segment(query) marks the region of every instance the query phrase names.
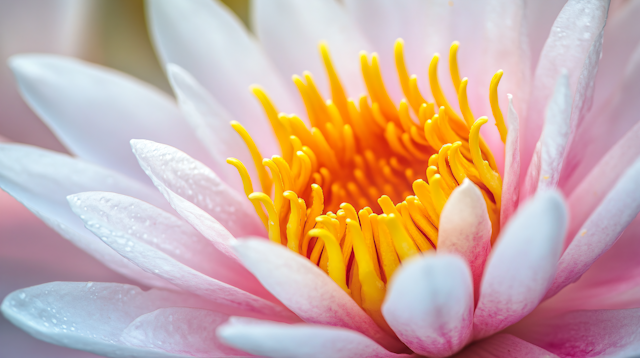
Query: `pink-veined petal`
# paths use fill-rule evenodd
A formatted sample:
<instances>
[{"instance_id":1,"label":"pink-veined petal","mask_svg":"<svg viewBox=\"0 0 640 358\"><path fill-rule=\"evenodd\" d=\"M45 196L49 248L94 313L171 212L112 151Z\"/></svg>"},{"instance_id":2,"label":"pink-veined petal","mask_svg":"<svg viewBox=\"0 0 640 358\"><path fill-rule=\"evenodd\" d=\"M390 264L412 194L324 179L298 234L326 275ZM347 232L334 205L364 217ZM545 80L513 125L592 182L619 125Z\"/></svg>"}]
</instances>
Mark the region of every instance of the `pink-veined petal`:
<instances>
[{"instance_id":1,"label":"pink-veined petal","mask_svg":"<svg viewBox=\"0 0 640 358\"><path fill-rule=\"evenodd\" d=\"M463 257L469 265L473 280L474 304L478 302L480 283L486 260L491 250L491 237L492 229L487 210L486 203L479 189L466 178L461 185L453 191L444 207L440 219L440 224L438 234L438 252L448 252L455 253Z\"/></svg>"},{"instance_id":2,"label":"pink-veined petal","mask_svg":"<svg viewBox=\"0 0 640 358\"><path fill-rule=\"evenodd\" d=\"M537 322L529 322L518 329L514 334L527 341L562 357L628 357L636 355L640 350L640 344L638 340L640 333L640 308L623 310L608 310L576 311L550 318Z\"/></svg>"},{"instance_id":3,"label":"pink-veined petal","mask_svg":"<svg viewBox=\"0 0 640 358\"><path fill-rule=\"evenodd\" d=\"M498 334L473 344L458 354L453 358L557 358L557 356L541 348L509 334Z\"/></svg>"},{"instance_id":4,"label":"pink-veined petal","mask_svg":"<svg viewBox=\"0 0 640 358\"><path fill-rule=\"evenodd\" d=\"M322 358L326 357L339 358L394 358L409 357L409 355L391 353L369 338L358 332L342 328L308 324L286 324L235 317L232 317L228 322L218 328L218 336L224 343L253 354L269 357L288 358L302 357L311 358Z\"/></svg>"},{"instance_id":5,"label":"pink-veined petal","mask_svg":"<svg viewBox=\"0 0 640 358\"><path fill-rule=\"evenodd\" d=\"M483 338L503 329L523 318L537 306L550 286L556 271L558 260L562 251L563 239L566 231L567 213L564 201L558 191L550 190L539 193L517 211L514 216L501 232L489 257L480 288L480 299L476 308L474 319L474 339Z\"/></svg>"},{"instance_id":6,"label":"pink-veined petal","mask_svg":"<svg viewBox=\"0 0 640 358\"><path fill-rule=\"evenodd\" d=\"M228 320L229 316L221 313L202 309L179 307L169 307L160 309L142 315L129 324L122 334L121 340L132 346L151 349L157 349L166 352L193 357L248 357L245 353L229 347L220 342L216 335L216 328Z\"/></svg>"},{"instance_id":7,"label":"pink-veined petal","mask_svg":"<svg viewBox=\"0 0 640 358\"><path fill-rule=\"evenodd\" d=\"M520 177L520 160L519 137L519 118L511 102L512 96L508 94L509 102L509 109L507 117L508 132L505 147L505 164L502 197L500 218L501 228L505 225L517 208L520 192L520 187L519 183Z\"/></svg>"},{"instance_id":8,"label":"pink-veined petal","mask_svg":"<svg viewBox=\"0 0 640 358\"><path fill-rule=\"evenodd\" d=\"M264 235L264 228L250 202L244 195L237 192L224 183L211 169L177 149L166 145L144 140L132 140L131 145L140 165L165 197L169 200L167 189L193 203L213 217L236 237L247 235Z\"/></svg>"},{"instance_id":9,"label":"pink-veined petal","mask_svg":"<svg viewBox=\"0 0 640 358\"><path fill-rule=\"evenodd\" d=\"M177 64L193 75L252 135L263 155L269 157L280 152L274 133L259 103L247 88L254 83L262 86L280 110L287 113L301 113L293 93L286 86L276 69L268 59L258 44L235 15L219 1L203 0L182 1L162 0L150 0L146 2L151 36L162 62Z\"/></svg>"},{"instance_id":10,"label":"pink-veined petal","mask_svg":"<svg viewBox=\"0 0 640 358\"><path fill-rule=\"evenodd\" d=\"M393 277L389 285L382 311L387 322L402 341L413 351L419 354L431 357L447 357L457 352L470 340L473 326L473 283L471 273L465 261L457 256L445 254L416 258L403 265Z\"/></svg>"},{"instance_id":11,"label":"pink-veined petal","mask_svg":"<svg viewBox=\"0 0 640 358\"><path fill-rule=\"evenodd\" d=\"M348 328L364 334L389 350L398 351L403 349L404 345L390 336L377 326L374 322L355 302L348 294L344 291L324 272L304 257L291 251L283 246L277 245L266 240L247 238L236 241L234 248L242 262L274 296L306 322Z\"/></svg>"},{"instance_id":12,"label":"pink-veined petal","mask_svg":"<svg viewBox=\"0 0 640 358\"><path fill-rule=\"evenodd\" d=\"M133 138L143 138L168 143L183 150L202 161L211 162L210 158L190 128L184 121L173 99L159 90L129 75L72 58L52 55L19 55L11 58L10 63L23 97L31 107L72 153L84 159L147 182L147 179L129 150L128 143Z\"/></svg>"},{"instance_id":13,"label":"pink-veined petal","mask_svg":"<svg viewBox=\"0 0 640 358\"><path fill-rule=\"evenodd\" d=\"M15 291L5 298L1 307L3 315L11 322L35 337L53 344L112 357L116 351L122 356L151 358L156 357L177 357L175 355L156 350L131 346L120 339L121 333L139 316L160 308L174 306L201 308L210 307L208 302L193 296L154 289L145 292L135 286L112 283L70 282L54 282Z\"/></svg>"},{"instance_id":14,"label":"pink-veined petal","mask_svg":"<svg viewBox=\"0 0 640 358\"><path fill-rule=\"evenodd\" d=\"M108 190L138 197L161 207L167 207L160 196L148 187L134 180L104 168L59 153L19 144L0 144L0 187L15 198L53 229L68 240L116 272L152 287L176 288L165 281L143 271L123 258L98 240L82 226L82 222L71 212L66 201L66 196L78 192L94 190Z\"/></svg>"},{"instance_id":15,"label":"pink-veined petal","mask_svg":"<svg viewBox=\"0 0 640 358\"><path fill-rule=\"evenodd\" d=\"M581 228L562 256L558 265L558 270L552 286L549 290L546 297L551 297L567 285L575 281L605 252L610 248L640 211L640 192L637 187L640 182L640 157L635 162L622 176Z\"/></svg>"}]
</instances>

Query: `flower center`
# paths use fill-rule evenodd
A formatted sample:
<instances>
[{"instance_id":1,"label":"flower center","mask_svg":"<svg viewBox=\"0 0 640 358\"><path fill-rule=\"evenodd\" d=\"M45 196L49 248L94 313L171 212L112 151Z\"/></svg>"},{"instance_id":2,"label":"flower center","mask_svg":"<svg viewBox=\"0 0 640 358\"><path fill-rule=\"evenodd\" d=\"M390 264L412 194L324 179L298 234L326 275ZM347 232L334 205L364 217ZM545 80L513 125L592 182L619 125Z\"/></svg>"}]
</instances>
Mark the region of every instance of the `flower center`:
<instances>
[{"instance_id":1,"label":"flower center","mask_svg":"<svg viewBox=\"0 0 640 358\"><path fill-rule=\"evenodd\" d=\"M382 326L386 326L380 312L387 282L401 262L416 254L437 248L439 217L451 192L467 178L476 184L484 196L492 226L494 239L498 235L502 183L493 155L479 133L481 126L487 122L487 117L474 118L466 94L467 78L460 79L457 62L457 41L451 45L449 63L452 82L457 91L462 117L450 105L440 86L437 71L439 55L435 53L429 65L429 85L435 103L428 102L421 93L415 75L409 76L405 63L402 39L397 39L394 50L397 73L405 98L397 106L391 99L382 80L378 54L360 53L362 74L368 93L356 100L348 98L333 65L326 44L320 43L319 50L329 79L331 99L324 101L310 73L292 77L306 107L311 129L297 116L279 113L265 92L255 85L251 89L262 105L277 137L283 155L264 159L246 130L237 121L231 124L248 146L257 169L262 192L255 192L244 164L232 157L226 161L237 168L243 180L245 191L268 230L270 239L306 257L323 270ZM490 82L490 103L503 143L507 132L498 103L497 88L503 71L498 71Z\"/></svg>"}]
</instances>

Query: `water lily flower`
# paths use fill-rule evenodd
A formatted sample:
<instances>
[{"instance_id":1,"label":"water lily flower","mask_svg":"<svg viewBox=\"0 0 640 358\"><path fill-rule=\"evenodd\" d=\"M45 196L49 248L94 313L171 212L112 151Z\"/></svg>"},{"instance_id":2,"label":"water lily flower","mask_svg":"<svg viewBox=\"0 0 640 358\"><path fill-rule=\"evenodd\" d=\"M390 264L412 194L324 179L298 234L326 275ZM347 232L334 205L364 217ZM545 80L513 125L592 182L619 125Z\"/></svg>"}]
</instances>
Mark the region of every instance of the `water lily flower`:
<instances>
[{"instance_id":1,"label":"water lily flower","mask_svg":"<svg viewBox=\"0 0 640 358\"><path fill-rule=\"evenodd\" d=\"M256 1L253 5L255 40L229 10L214 0L147 1L152 36L177 100L127 75L74 59L48 55L19 55L9 61L24 99L61 140L74 157L20 144L0 144L0 186L72 243L135 283L55 282L14 291L3 300L2 313L11 323L47 342L110 357L410 357L582 357L634 355L639 351L640 316L637 267L640 201L640 135L638 91L640 61L639 2L609 4L607 0L568 0L548 30L527 11L551 11L538 2L492 0L403 2L354 0Z\"/></svg>"}]
</instances>

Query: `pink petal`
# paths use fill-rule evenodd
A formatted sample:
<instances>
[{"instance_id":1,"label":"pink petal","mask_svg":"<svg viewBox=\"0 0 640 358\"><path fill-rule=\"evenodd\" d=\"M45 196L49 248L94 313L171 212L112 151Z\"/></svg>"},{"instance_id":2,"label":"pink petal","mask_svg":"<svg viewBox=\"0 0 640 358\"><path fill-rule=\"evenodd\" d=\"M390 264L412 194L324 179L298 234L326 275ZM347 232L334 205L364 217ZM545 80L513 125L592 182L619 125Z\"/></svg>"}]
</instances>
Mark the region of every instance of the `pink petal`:
<instances>
[{"instance_id":1,"label":"pink petal","mask_svg":"<svg viewBox=\"0 0 640 358\"><path fill-rule=\"evenodd\" d=\"M563 174L562 188L569 194L578 189L585 178L592 170L600 162L606 157L617 159L615 162L625 166L623 158L635 158L640 152L640 148L637 141L633 141L626 153L619 153L614 157L610 157L607 153L617 147L629 137L631 132L640 131L637 126L640 103L636 100L640 94L640 47L639 45L625 70L625 78L623 82L601 108L592 112L578 132L572 150L567 158L567 167ZM620 173L611 173L612 177L617 178ZM601 175L610 173L604 171Z\"/></svg>"},{"instance_id":2,"label":"pink petal","mask_svg":"<svg viewBox=\"0 0 640 358\"><path fill-rule=\"evenodd\" d=\"M0 187L15 198L53 229L68 240L116 272L152 287L174 288L174 286L152 275L142 271L95 238L91 233L84 228L81 221L71 212L66 201L66 196L77 192L95 190L107 190L132 195L155 204L166 207L160 195L139 182L104 168L62 154L24 145L12 144L0 144Z\"/></svg>"},{"instance_id":3,"label":"pink petal","mask_svg":"<svg viewBox=\"0 0 640 358\"><path fill-rule=\"evenodd\" d=\"M568 142L570 138L570 127L571 107L572 103L569 85L569 76L565 70L558 78L554 92L547 106L543 131L539 140L540 150L540 156L539 163L535 160L531 161L524 187L530 189L524 194L533 195L532 189L541 190L545 190L556 187L559 180L562 167ZM528 199L528 196L522 196L521 201Z\"/></svg>"},{"instance_id":4,"label":"pink petal","mask_svg":"<svg viewBox=\"0 0 640 358\"><path fill-rule=\"evenodd\" d=\"M269 357L288 358L300 357L317 358L331 357L336 358L380 358L409 357L409 355L391 353L372 340L358 332L342 328L307 324L296 324L290 325L279 323L232 317L229 322L219 327L217 333L220 340L229 345L253 354Z\"/></svg>"},{"instance_id":5,"label":"pink petal","mask_svg":"<svg viewBox=\"0 0 640 358\"><path fill-rule=\"evenodd\" d=\"M382 309L386 321L402 341L413 351L419 354L431 357L446 357L460 350L471 338L473 318L473 282L469 268L465 261L458 256L442 254L436 256L430 255L412 260L401 267L391 280Z\"/></svg>"},{"instance_id":6,"label":"pink petal","mask_svg":"<svg viewBox=\"0 0 640 358\"><path fill-rule=\"evenodd\" d=\"M474 303L478 303L480 283L486 260L491 250L491 237L492 229L484 199L479 189L470 180L464 180L462 184L454 190L444 207L441 215L438 236L438 252L445 252L456 253L465 259L471 270L473 281Z\"/></svg>"},{"instance_id":7,"label":"pink petal","mask_svg":"<svg viewBox=\"0 0 640 358\"><path fill-rule=\"evenodd\" d=\"M564 201L556 190L548 190L537 194L517 212L498 237L487 263L480 290L480 299L475 312L474 323L474 335L476 339L483 338L503 329L523 318L537 306L550 286L556 271L556 267L562 250L563 239L566 231L567 213Z\"/></svg>"},{"instance_id":8,"label":"pink petal","mask_svg":"<svg viewBox=\"0 0 640 358\"><path fill-rule=\"evenodd\" d=\"M245 267L254 274L263 285L286 306L306 322L348 328L362 333L387 349L394 351L401 351L405 346L384 332L374 322L327 274L304 257L291 251L285 247L260 239L244 239L236 242L234 248Z\"/></svg>"},{"instance_id":9,"label":"pink petal","mask_svg":"<svg viewBox=\"0 0 640 358\"><path fill-rule=\"evenodd\" d=\"M473 344L458 354L453 358L557 358L557 356L541 348L509 334L498 334Z\"/></svg>"},{"instance_id":10,"label":"pink petal","mask_svg":"<svg viewBox=\"0 0 640 358\"><path fill-rule=\"evenodd\" d=\"M169 79L183 114L200 140L207 148L214 160L212 168L227 184L239 192L243 192L243 184L235 168L225 162L228 157L236 158L248 165L247 169L250 173L253 182L257 183L258 179L249 150L241 138L230 125L233 118L222 105L218 102L185 70L175 64L167 64L167 70Z\"/></svg>"},{"instance_id":11,"label":"pink petal","mask_svg":"<svg viewBox=\"0 0 640 358\"><path fill-rule=\"evenodd\" d=\"M219 1L202 0L188 1L155 0L147 2L147 9L152 40L163 63L174 63L191 73L229 112L237 120L245 126L260 148L264 157L279 153L279 148L272 130L259 103L247 88L255 83L263 87L281 111L289 113L301 113L294 93L285 84L258 44L231 11Z\"/></svg>"},{"instance_id":12,"label":"pink petal","mask_svg":"<svg viewBox=\"0 0 640 358\"><path fill-rule=\"evenodd\" d=\"M121 334L136 317L160 308L178 305L183 307L206 308L209 304L202 300L192 296L153 289L145 292L135 286L111 283L55 282L15 291L4 299L1 309L4 316L11 322L35 337L53 344L103 355L112 356L115 350L126 356L149 357L176 357L163 352L146 348L133 347L120 339Z\"/></svg>"},{"instance_id":13,"label":"pink petal","mask_svg":"<svg viewBox=\"0 0 640 358\"><path fill-rule=\"evenodd\" d=\"M512 96L508 94L509 100L509 109L507 117L508 130L507 139L505 146L505 162L500 219L501 227L504 227L515 211L517 207L520 191L519 179L520 177L520 162L519 139L519 119L512 104Z\"/></svg>"},{"instance_id":14,"label":"pink petal","mask_svg":"<svg viewBox=\"0 0 640 358\"><path fill-rule=\"evenodd\" d=\"M118 253L145 271L156 275L168 281L181 289L197 294L218 304L221 311L238 314L244 312L261 316L273 316L296 319L292 314L280 306L199 272L180 262L164 252L137 238L133 233L123 232L125 225L116 219L110 222L92 212L84 211L80 206L81 204L71 198L70 203L75 211L84 222L87 228Z\"/></svg>"},{"instance_id":15,"label":"pink petal","mask_svg":"<svg viewBox=\"0 0 640 358\"><path fill-rule=\"evenodd\" d=\"M247 354L222 344L216 336L216 329L230 317L214 311L193 308L175 307L161 308L155 311L142 315L129 324L122 334L121 339L129 345L142 348L155 349L165 352L193 357L232 357L239 356L246 357Z\"/></svg>"},{"instance_id":16,"label":"pink petal","mask_svg":"<svg viewBox=\"0 0 640 358\"><path fill-rule=\"evenodd\" d=\"M569 0L560 13L555 21L548 39L543 49L536 69L532 87L531 97L527 115L521 127L522 161L523 167L528 167L537 141L542 131L543 124L542 119L546 106L553 94L555 81L563 69L569 69L569 86L573 104L571 119L572 134L590 104L590 100L593 90L593 83L601 48L603 27L606 22L609 0Z\"/></svg>"},{"instance_id":17,"label":"pink petal","mask_svg":"<svg viewBox=\"0 0 640 358\"><path fill-rule=\"evenodd\" d=\"M8 57L20 53L32 52L64 54L71 56L88 55L86 46L96 40L95 36L88 35L98 31L96 21L92 21L96 12L94 3L80 0L55 0L43 2L39 0L24 0L19 2L9 1L0 1L0 33L7 34L0 45L0 62L3 64L0 69L0 132L4 136L18 142L26 143L53 150L66 151L61 143L20 97L14 78L6 65Z\"/></svg>"},{"instance_id":18,"label":"pink petal","mask_svg":"<svg viewBox=\"0 0 640 358\"><path fill-rule=\"evenodd\" d=\"M201 163L175 148L162 144L144 140L132 140L131 145L140 165L158 188L170 202L168 190L193 203L213 217L218 221L234 236L255 235L263 235L265 230L249 200L245 196L232 189L227 185L212 171Z\"/></svg>"},{"instance_id":19,"label":"pink petal","mask_svg":"<svg viewBox=\"0 0 640 358\"><path fill-rule=\"evenodd\" d=\"M129 150L128 141L133 138L142 138L165 142L180 148L201 160L211 161L204 148L184 121L174 101L163 92L131 76L106 68L71 58L51 55L21 55L12 57L10 64L24 99L72 153L84 159L148 182Z\"/></svg>"},{"instance_id":20,"label":"pink petal","mask_svg":"<svg viewBox=\"0 0 640 358\"><path fill-rule=\"evenodd\" d=\"M428 86L427 65L434 53L446 53L453 39L451 24L453 9L445 2L407 1L363 0L344 0L346 10L358 26L368 42L380 56L382 73L387 88L394 101L398 102L404 97L398 80L394 57L394 43L399 37L404 40L405 61L410 74L417 74L418 82L423 86ZM445 74L448 64L445 60L438 64L445 68L439 72ZM443 81L442 85L448 85L448 81Z\"/></svg>"},{"instance_id":21,"label":"pink petal","mask_svg":"<svg viewBox=\"0 0 640 358\"><path fill-rule=\"evenodd\" d=\"M640 157L622 176L582 227L562 256L558 265L558 271L552 285L546 297L551 297L567 285L575 281L605 252L610 248L640 211L640 192L637 187L640 180Z\"/></svg>"},{"instance_id":22,"label":"pink petal","mask_svg":"<svg viewBox=\"0 0 640 358\"><path fill-rule=\"evenodd\" d=\"M304 1L286 0L255 2L252 8L252 15L255 32L266 52L273 61L283 78L289 78L294 74L302 75L303 71L311 71L325 97L330 94L326 73L318 49L318 42L327 41L333 62L348 95L355 98L366 91L363 81L358 53L363 50L372 51L371 46L347 14L344 8L337 1L310 0ZM389 49L394 45L390 42ZM386 62L392 62L390 57Z\"/></svg>"},{"instance_id":23,"label":"pink petal","mask_svg":"<svg viewBox=\"0 0 640 358\"><path fill-rule=\"evenodd\" d=\"M635 355L640 349L638 338L640 334L640 309L614 310L575 311L539 322L530 324L516 334L527 341L562 357L599 357L608 356L627 357Z\"/></svg>"},{"instance_id":24,"label":"pink petal","mask_svg":"<svg viewBox=\"0 0 640 358\"><path fill-rule=\"evenodd\" d=\"M569 230L569 237L573 237L577 233L579 229L602 201L622 175L633 164L640 154L640 123L637 123L591 170L589 174L583 178L580 184L571 194L568 201L571 213L571 220Z\"/></svg>"},{"instance_id":25,"label":"pink petal","mask_svg":"<svg viewBox=\"0 0 640 358\"><path fill-rule=\"evenodd\" d=\"M638 29L637 19L640 14L640 4L632 1L624 5L620 12L614 14L613 3L609 10L610 15L605 29L602 56L598 66L598 72L596 76L596 81L597 85L594 89L594 108L598 108L608 100L611 95L617 88L627 77L625 73L632 54L637 50L640 43L640 32Z\"/></svg>"},{"instance_id":26,"label":"pink petal","mask_svg":"<svg viewBox=\"0 0 640 358\"><path fill-rule=\"evenodd\" d=\"M167 255L178 262L207 276L247 291L252 292L262 297L271 297L268 293L250 273L234 259L227 256L215 248L210 241L205 238L190 225L170 214L142 201L126 196L113 193L101 192L86 192L69 196L68 200L72 210L86 223L90 223L93 232L110 228L112 237L118 233L124 236L118 240L123 241L125 236L132 238L131 245L135 242L139 242L144 245L148 245L151 251L157 250Z\"/></svg>"}]
</instances>

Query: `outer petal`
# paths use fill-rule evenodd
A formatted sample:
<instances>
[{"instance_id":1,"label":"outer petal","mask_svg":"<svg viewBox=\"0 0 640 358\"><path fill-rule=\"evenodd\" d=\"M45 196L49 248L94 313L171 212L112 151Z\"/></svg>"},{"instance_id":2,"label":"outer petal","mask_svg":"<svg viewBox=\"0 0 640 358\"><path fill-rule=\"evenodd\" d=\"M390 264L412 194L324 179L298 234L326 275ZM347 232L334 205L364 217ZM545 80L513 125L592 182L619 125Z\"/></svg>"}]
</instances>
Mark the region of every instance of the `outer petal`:
<instances>
[{"instance_id":1,"label":"outer petal","mask_svg":"<svg viewBox=\"0 0 640 358\"><path fill-rule=\"evenodd\" d=\"M235 260L231 259L214 247L211 242L202 236L190 225L170 214L142 201L119 194L103 192L87 192L74 195L68 197L69 204L76 215L89 225L91 230L95 233L101 232L106 229L111 230L108 236L116 236L125 246L126 258L135 242L148 245L149 253L145 255L144 260L150 260L153 252L158 251L165 254L174 260L205 275L242 289L261 295L270 296L260 285L256 279L242 266ZM131 242L126 242L126 237L133 238Z\"/></svg>"},{"instance_id":2,"label":"outer petal","mask_svg":"<svg viewBox=\"0 0 640 358\"><path fill-rule=\"evenodd\" d=\"M465 180L459 187L455 189L449 198L441 214L438 236L438 251L456 253L463 257L469 265L471 270L473 281L475 304L479 297L480 283L486 260L491 248L491 237L492 229L487 210L486 204L480 191L471 181Z\"/></svg>"},{"instance_id":3,"label":"outer petal","mask_svg":"<svg viewBox=\"0 0 640 358\"><path fill-rule=\"evenodd\" d=\"M225 343L253 354L269 357L288 358L302 357L317 358L331 357L340 358L380 358L409 357L408 355L391 353L372 340L358 332L342 328L305 324L296 324L290 325L279 323L232 317L228 323L219 327L217 333L219 338Z\"/></svg>"},{"instance_id":4,"label":"outer petal","mask_svg":"<svg viewBox=\"0 0 640 358\"><path fill-rule=\"evenodd\" d=\"M37 52L55 53L73 56L88 55L85 46L92 39L90 35L96 28L91 25L91 15L95 14L96 3L79 0L54 0L50 1L32 0L15 1L9 0L1 0L0 5L0 33L5 34L0 44L0 61L2 65L0 70L0 132L4 136L13 140L63 152L64 148L51 132L21 99L10 70L6 64L8 58L16 53Z\"/></svg>"},{"instance_id":5,"label":"outer petal","mask_svg":"<svg viewBox=\"0 0 640 358\"><path fill-rule=\"evenodd\" d=\"M47 342L110 357L175 357L180 356L146 348L133 347L119 339L121 334L136 317L163 307L178 305L185 307L206 307L206 303L199 299L181 294L155 290L144 292L136 286L107 283L54 282L19 290L6 297L1 305L2 312L7 319L33 336Z\"/></svg>"},{"instance_id":6,"label":"outer petal","mask_svg":"<svg viewBox=\"0 0 640 358\"><path fill-rule=\"evenodd\" d=\"M71 58L49 55L19 55L12 58L10 62L23 97L31 107L53 131L71 152L84 159L124 173L135 178L147 180L128 148L128 142L133 138L143 138L165 142L180 148L201 160L211 161L203 147L181 117L180 112L171 98L159 90L132 77L119 72Z\"/></svg>"},{"instance_id":7,"label":"outer petal","mask_svg":"<svg viewBox=\"0 0 640 358\"><path fill-rule=\"evenodd\" d=\"M80 215L86 226L90 230L106 244L145 271L156 275L183 289L201 296L218 304L220 311L239 314L245 311L257 315L278 316L288 318L294 317L284 308L230 285L212 278L185 265L158 249L128 233L121 231L125 225L117 220L110 222L90 212L86 212L72 199L69 203L74 206L74 211Z\"/></svg>"},{"instance_id":8,"label":"outer petal","mask_svg":"<svg viewBox=\"0 0 640 358\"><path fill-rule=\"evenodd\" d=\"M453 358L557 358L557 356L541 348L509 334L497 334L485 340L476 343L470 346L458 354Z\"/></svg>"},{"instance_id":9,"label":"outer petal","mask_svg":"<svg viewBox=\"0 0 640 358\"><path fill-rule=\"evenodd\" d=\"M297 254L280 245L276 245L266 240L254 239L244 239L239 241L233 246L242 262L248 268L268 290L290 309L306 322L347 328L363 333L387 349L394 351L402 350L404 346L399 342L382 331L374 322L329 276L303 256Z\"/></svg>"},{"instance_id":10,"label":"outer petal","mask_svg":"<svg viewBox=\"0 0 640 358\"><path fill-rule=\"evenodd\" d=\"M553 26L549 37L540 56L534 78L529 109L521 130L523 164L528 167L536 143L542 131L543 124L542 119L546 104L552 96L555 80L563 68L569 69L569 81L573 103L571 124L572 132L578 126L578 121L589 108L591 103L590 99L593 92L593 82L601 49L603 30L607 16L609 0L569 0L560 13Z\"/></svg>"},{"instance_id":11,"label":"outer petal","mask_svg":"<svg viewBox=\"0 0 640 358\"><path fill-rule=\"evenodd\" d=\"M489 258L480 289L480 299L475 312L474 323L474 335L476 339L488 336L518 321L532 311L539 303L550 286L556 271L556 266L562 250L563 238L566 231L567 213L563 199L555 190L538 193L534 198L516 213L499 237Z\"/></svg>"},{"instance_id":12,"label":"outer petal","mask_svg":"<svg viewBox=\"0 0 640 358\"><path fill-rule=\"evenodd\" d=\"M530 196L534 194L534 190L545 190L556 187L559 180L561 171L570 134L571 98L568 73L564 71L557 80L553 96L548 104L545 116L545 124L539 141L540 145L540 161L531 161L527 178L527 182L523 183L526 190L521 198L522 202Z\"/></svg>"},{"instance_id":13,"label":"outer petal","mask_svg":"<svg viewBox=\"0 0 640 358\"><path fill-rule=\"evenodd\" d=\"M272 130L258 102L247 89L250 84L262 85L277 106L287 113L300 113L293 99L272 65L254 40L233 13L218 1L202 0L186 1L148 0L147 8L152 37L157 51L164 63L175 63L193 74L199 81L239 122L243 123L262 151L263 155L270 156L279 152L276 140Z\"/></svg>"},{"instance_id":14,"label":"outer petal","mask_svg":"<svg viewBox=\"0 0 640 358\"><path fill-rule=\"evenodd\" d=\"M509 100L509 109L507 118L508 128L507 140L505 144L505 163L503 187L500 218L500 222L502 227L508 222L517 207L520 191L519 179L520 177L520 160L519 137L519 118L513 107L511 100L512 96L508 94Z\"/></svg>"},{"instance_id":15,"label":"outer petal","mask_svg":"<svg viewBox=\"0 0 640 358\"><path fill-rule=\"evenodd\" d=\"M264 235L264 228L248 199L232 189L227 185L212 171L204 165L178 150L169 146L144 140L132 140L131 145L136 156L143 169L169 201L167 190L171 191L185 198L199 207L215 218L235 236L252 235Z\"/></svg>"},{"instance_id":16,"label":"outer petal","mask_svg":"<svg viewBox=\"0 0 640 358\"><path fill-rule=\"evenodd\" d=\"M576 311L535 323L530 323L516 334L525 340L550 351L562 357L627 357L637 354L640 350L640 344L638 338L640 334L640 309L615 310Z\"/></svg>"},{"instance_id":17,"label":"outer petal","mask_svg":"<svg viewBox=\"0 0 640 358\"><path fill-rule=\"evenodd\" d=\"M138 182L106 169L74 159L68 156L28 146L12 144L0 144L0 187L19 201L48 225L64 237L115 271L147 285L170 288L174 287L163 280L144 272L123 258L98 240L82 226L82 222L69 209L65 199L67 195L78 192L92 190L110 190L132 195L163 206L161 197L148 188Z\"/></svg>"},{"instance_id":18,"label":"outer petal","mask_svg":"<svg viewBox=\"0 0 640 358\"><path fill-rule=\"evenodd\" d=\"M320 40L327 41L334 65L345 87L347 94L355 98L366 91L362 78L358 52L364 50L371 51L371 46L353 23L341 5L336 0L309 0L305 1L287 0L270 1L262 0L254 2L252 16L256 33L269 56L274 62L284 78L307 71L311 72L323 92L329 95L329 88L325 70L317 47ZM391 62L391 58L387 58L386 62Z\"/></svg>"},{"instance_id":19,"label":"outer petal","mask_svg":"<svg viewBox=\"0 0 640 358\"><path fill-rule=\"evenodd\" d=\"M392 278L382 310L387 322L402 341L413 351L419 354L431 357L446 357L460 350L471 338L473 318L473 282L469 268L463 259L456 256L443 254L445 255L429 256L412 260L404 265Z\"/></svg>"},{"instance_id":20,"label":"outer petal","mask_svg":"<svg viewBox=\"0 0 640 358\"><path fill-rule=\"evenodd\" d=\"M162 351L193 357L234 357L239 356L246 357L247 354L222 344L216 336L216 329L230 317L214 311L193 308L175 307L159 309L136 318L122 333L121 340L132 346L151 349L158 349Z\"/></svg>"},{"instance_id":21,"label":"outer petal","mask_svg":"<svg viewBox=\"0 0 640 358\"><path fill-rule=\"evenodd\" d=\"M175 64L167 64L167 70L169 79L183 114L200 140L208 149L214 160L212 169L230 186L239 192L243 192L243 186L235 168L225 162L227 158L232 157L239 159L244 163L252 163L252 159L246 145L230 124L233 119L223 106L218 102L185 70ZM249 165L248 169L252 175L253 181L257 182L258 178L252 165Z\"/></svg>"},{"instance_id":22,"label":"outer petal","mask_svg":"<svg viewBox=\"0 0 640 358\"><path fill-rule=\"evenodd\" d=\"M624 174L585 223L562 256L558 266L558 272L546 297L552 296L565 286L575 281L605 252L610 248L640 211L640 190L637 189L640 182L640 157Z\"/></svg>"},{"instance_id":23,"label":"outer petal","mask_svg":"<svg viewBox=\"0 0 640 358\"><path fill-rule=\"evenodd\" d=\"M580 186L583 180L605 155L609 151L618 145L617 143L628 137L628 133L634 131L634 127L639 121L640 103L636 100L640 95L640 44L636 49L624 73L624 81L614 94L610 96L605 104L592 112L581 127L572 146L567 158L567 163L561 183L565 192L571 193ZM640 149L640 144L634 142L630 153L637 153ZM622 158L627 155L618 154Z\"/></svg>"}]
</instances>

